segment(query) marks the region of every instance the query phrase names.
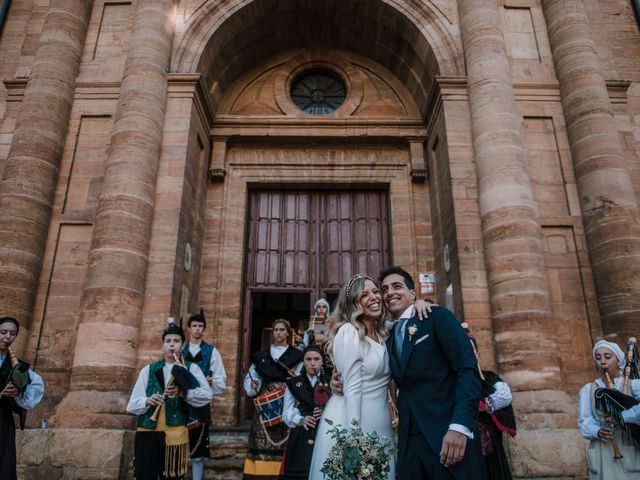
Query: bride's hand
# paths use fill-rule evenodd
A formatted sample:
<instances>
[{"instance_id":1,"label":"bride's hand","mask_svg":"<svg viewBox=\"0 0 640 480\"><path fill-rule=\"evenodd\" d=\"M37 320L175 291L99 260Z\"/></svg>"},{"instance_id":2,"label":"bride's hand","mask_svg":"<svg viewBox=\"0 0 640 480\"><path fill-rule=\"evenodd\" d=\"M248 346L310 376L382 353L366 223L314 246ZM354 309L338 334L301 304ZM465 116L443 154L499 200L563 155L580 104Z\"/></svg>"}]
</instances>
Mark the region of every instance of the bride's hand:
<instances>
[{"instance_id":1,"label":"bride's hand","mask_svg":"<svg viewBox=\"0 0 640 480\"><path fill-rule=\"evenodd\" d=\"M413 316L419 316L420 320L424 320L432 310L432 306L437 306L438 305L430 301L426 301L421 299L414 300L413 311Z\"/></svg>"},{"instance_id":2,"label":"bride's hand","mask_svg":"<svg viewBox=\"0 0 640 480\"><path fill-rule=\"evenodd\" d=\"M316 425L316 419L312 416L306 416L301 419L301 420L299 424L301 426L306 430L313 429Z\"/></svg>"},{"instance_id":3,"label":"bride's hand","mask_svg":"<svg viewBox=\"0 0 640 480\"><path fill-rule=\"evenodd\" d=\"M334 370L330 383L330 387L333 394L336 395L343 395L343 383L341 379L341 373L336 370Z\"/></svg>"}]
</instances>

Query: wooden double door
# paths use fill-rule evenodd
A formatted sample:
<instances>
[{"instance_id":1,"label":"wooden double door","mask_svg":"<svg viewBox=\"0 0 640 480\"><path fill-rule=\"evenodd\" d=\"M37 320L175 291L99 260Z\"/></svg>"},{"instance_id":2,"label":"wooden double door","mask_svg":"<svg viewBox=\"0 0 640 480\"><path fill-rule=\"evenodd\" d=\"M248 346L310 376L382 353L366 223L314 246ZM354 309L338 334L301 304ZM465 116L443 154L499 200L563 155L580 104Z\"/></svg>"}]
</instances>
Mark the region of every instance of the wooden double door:
<instances>
[{"instance_id":1,"label":"wooden double door","mask_svg":"<svg viewBox=\"0 0 640 480\"><path fill-rule=\"evenodd\" d=\"M374 277L391 262L389 203L386 188L374 188L280 190L276 189L256 189L250 191L247 216L248 223L244 277L243 348L243 372L250 365L250 354L268 344L270 324L277 318L286 318L298 332L305 328L315 301L319 298L326 298L332 303L342 285L355 273L366 273Z\"/></svg>"}]
</instances>

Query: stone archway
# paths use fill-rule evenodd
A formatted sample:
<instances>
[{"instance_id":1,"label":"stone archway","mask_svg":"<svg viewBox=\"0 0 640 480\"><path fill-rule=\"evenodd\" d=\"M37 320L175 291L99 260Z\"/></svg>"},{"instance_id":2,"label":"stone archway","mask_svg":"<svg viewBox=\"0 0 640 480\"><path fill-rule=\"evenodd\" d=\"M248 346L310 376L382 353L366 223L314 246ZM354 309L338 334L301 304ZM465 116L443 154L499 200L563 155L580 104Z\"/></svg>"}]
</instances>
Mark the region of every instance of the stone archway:
<instances>
[{"instance_id":1,"label":"stone archway","mask_svg":"<svg viewBox=\"0 0 640 480\"><path fill-rule=\"evenodd\" d=\"M225 168L228 161L238 161L233 148L238 129L248 130L251 115L230 115L228 102L243 83L240 79L267 59L277 68L277 56L290 49L343 51L360 58L386 71L385 80L390 79L406 106L391 115L404 119L399 123L384 121L369 126L365 114L324 134L325 152L336 148L347 153L358 136L370 136L383 145L402 143L402 155L368 174L375 181L399 186L408 192L392 192L390 199L406 197L408 212L395 214L394 223L406 236L407 242L396 239L399 249L394 261L410 265L417 271L434 270L430 219L432 214L425 174L425 119L437 109L438 75L458 76L463 74L461 46L455 32L456 10L439 10L431 3L416 5L411 2L385 1L350 2L328 1L319 6L313 2L213 2L206 2L186 16L184 32L173 53L171 69L175 76L198 72L202 106L215 118L210 152L200 133L195 143L202 146L199 154L212 157L209 173L213 182L207 190L206 231L182 236L185 241L193 240L194 262L204 258L201 280L190 282L191 304L196 297L219 322L213 334L234 364L242 354L236 340L221 338L221 333L237 332L241 308L229 299L235 295L237 301L242 290L235 283L240 282L244 228L244 206L230 206L245 197L250 182L278 181L285 172L277 167L270 181L254 172L260 163L246 163L240 184L236 183L237 170ZM219 403L222 422L234 422L237 379L242 375L235 364L230 367L233 387ZM315 173L322 182L353 183L354 176L343 176L323 170ZM447 139L436 134L438 155L438 162L446 162ZM271 118L266 120L246 137L266 138ZM276 99L275 107L290 115L293 105L286 100L286 92ZM231 263L220 261L207 251L223 247ZM362 96L362 84L357 75L353 76L352 93ZM289 182L310 182L307 173L290 178ZM282 137L303 137L283 127ZM438 120L430 119L431 128L444 122L441 109ZM281 74L276 80L281 88L288 79ZM369 160L361 158L354 164L366 166ZM206 125L207 118L201 118L197 131ZM438 202L445 210L452 207L445 202ZM395 168L404 171L399 175L388 170ZM359 150L367 143L357 139ZM233 215L224 215L230 209L237 212Z\"/></svg>"}]
</instances>

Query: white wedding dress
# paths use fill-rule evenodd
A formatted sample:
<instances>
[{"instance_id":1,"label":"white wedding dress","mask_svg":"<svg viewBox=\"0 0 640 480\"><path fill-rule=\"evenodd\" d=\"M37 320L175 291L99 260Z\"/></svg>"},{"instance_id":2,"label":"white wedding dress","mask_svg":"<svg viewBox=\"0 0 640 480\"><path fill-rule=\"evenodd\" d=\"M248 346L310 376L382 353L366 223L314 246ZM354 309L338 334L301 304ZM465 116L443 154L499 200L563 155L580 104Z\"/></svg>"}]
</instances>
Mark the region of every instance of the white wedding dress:
<instances>
[{"instance_id":1,"label":"white wedding dress","mask_svg":"<svg viewBox=\"0 0 640 480\"><path fill-rule=\"evenodd\" d=\"M392 438L392 431L387 402L387 391L390 378L389 358L385 344L380 344L365 336L365 342L360 341L357 330L352 324L345 324L339 329L334 340L333 353L335 368L342 374L344 395L333 395L325 407L318 426L310 472L309 480L324 480L323 475L320 470L334 443L328 432L332 427L323 420L329 418L334 424L349 425L354 418L359 421L364 432L376 432L382 437ZM395 479L395 455L390 460L391 469L388 476L389 480Z\"/></svg>"}]
</instances>

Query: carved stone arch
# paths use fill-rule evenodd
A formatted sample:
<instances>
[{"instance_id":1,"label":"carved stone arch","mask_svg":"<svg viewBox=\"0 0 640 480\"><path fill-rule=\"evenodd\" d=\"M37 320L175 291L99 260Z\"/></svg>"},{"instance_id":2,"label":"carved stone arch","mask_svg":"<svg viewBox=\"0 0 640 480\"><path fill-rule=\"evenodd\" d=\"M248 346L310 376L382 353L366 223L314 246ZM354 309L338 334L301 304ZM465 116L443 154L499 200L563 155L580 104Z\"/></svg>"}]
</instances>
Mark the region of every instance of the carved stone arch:
<instances>
[{"instance_id":1,"label":"carved stone arch","mask_svg":"<svg viewBox=\"0 0 640 480\"><path fill-rule=\"evenodd\" d=\"M436 76L464 76L464 62L457 27L456 11L445 12L433 3L408 0L368 0L364 2L324 2L315 26L307 39L329 39L328 47L349 50L371 58L385 67L401 80L414 97L422 115L426 112L428 97ZM215 109L226 89L255 62L293 48L313 46L297 44L299 37L306 35L307 27L292 34L289 24L283 26L282 22L303 22L312 18L301 13L305 8L315 14L319 11L316 4L310 0L296 1L213 0L202 3L186 18L182 36L177 40L172 63L172 71L184 73L201 73ZM331 29L323 25L322 11L336 16L334 22L324 21ZM347 13L362 21L350 22L344 19ZM251 43L250 35L262 35ZM256 28L251 28L251 22L255 22Z\"/></svg>"}]
</instances>

